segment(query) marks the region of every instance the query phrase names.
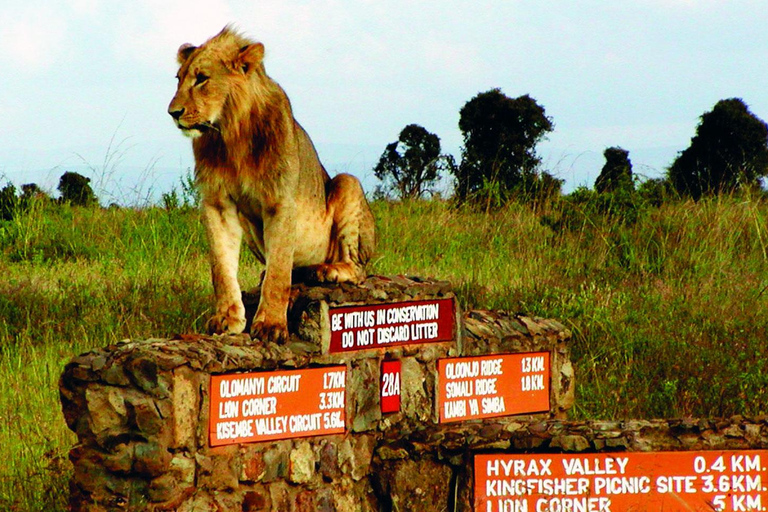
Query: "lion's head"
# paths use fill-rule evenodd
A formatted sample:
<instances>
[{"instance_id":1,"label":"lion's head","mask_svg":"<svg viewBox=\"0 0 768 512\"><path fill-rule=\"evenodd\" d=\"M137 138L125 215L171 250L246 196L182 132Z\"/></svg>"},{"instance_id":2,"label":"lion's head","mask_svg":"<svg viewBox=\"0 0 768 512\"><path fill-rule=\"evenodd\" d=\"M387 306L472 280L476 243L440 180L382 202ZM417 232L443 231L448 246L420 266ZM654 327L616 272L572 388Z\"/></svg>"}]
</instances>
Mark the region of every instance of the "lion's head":
<instances>
[{"instance_id":1,"label":"lion's head","mask_svg":"<svg viewBox=\"0 0 768 512\"><path fill-rule=\"evenodd\" d=\"M196 137L211 129L218 130L235 122L238 112L247 112L248 100L254 96L247 92L254 76L265 77L263 64L264 46L260 43L254 42L240 35L227 26L218 34L199 47L185 44L179 48L177 56L180 68L177 74L178 86L176 93L169 106L168 111L180 129L189 136Z\"/></svg>"}]
</instances>

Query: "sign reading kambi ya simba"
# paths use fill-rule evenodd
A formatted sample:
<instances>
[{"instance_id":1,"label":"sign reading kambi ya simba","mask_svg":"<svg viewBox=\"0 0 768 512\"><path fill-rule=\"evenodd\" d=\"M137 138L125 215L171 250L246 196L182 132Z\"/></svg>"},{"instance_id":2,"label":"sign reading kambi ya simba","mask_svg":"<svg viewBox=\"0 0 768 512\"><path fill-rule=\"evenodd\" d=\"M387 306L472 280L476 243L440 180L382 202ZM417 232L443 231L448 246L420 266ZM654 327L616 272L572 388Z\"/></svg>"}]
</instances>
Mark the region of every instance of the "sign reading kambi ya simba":
<instances>
[{"instance_id":1,"label":"sign reading kambi ya simba","mask_svg":"<svg viewBox=\"0 0 768 512\"><path fill-rule=\"evenodd\" d=\"M474 459L475 480L474 495L474 512L623 512L646 511L683 512L763 512L768 508L768 472L768 451L701 451L697 452L643 452L566 455L542 454L538 455L492 454L476 455Z\"/></svg>"},{"instance_id":2,"label":"sign reading kambi ya simba","mask_svg":"<svg viewBox=\"0 0 768 512\"><path fill-rule=\"evenodd\" d=\"M455 311L453 299L438 299L386 304L331 308L329 312L331 332L330 352L334 353L368 349L384 348L392 346L451 341L455 338Z\"/></svg>"},{"instance_id":3,"label":"sign reading kambi ya simba","mask_svg":"<svg viewBox=\"0 0 768 512\"><path fill-rule=\"evenodd\" d=\"M475 357L466 357L442 359L438 360L439 382L438 408L440 423L550 411L550 352L538 352L538 353L504 354Z\"/></svg>"},{"instance_id":4,"label":"sign reading kambi ya simba","mask_svg":"<svg viewBox=\"0 0 768 512\"><path fill-rule=\"evenodd\" d=\"M329 367L284 371L262 372L211 376L209 436L211 446L274 440L345 432L346 366L333 366Z\"/></svg>"}]
</instances>

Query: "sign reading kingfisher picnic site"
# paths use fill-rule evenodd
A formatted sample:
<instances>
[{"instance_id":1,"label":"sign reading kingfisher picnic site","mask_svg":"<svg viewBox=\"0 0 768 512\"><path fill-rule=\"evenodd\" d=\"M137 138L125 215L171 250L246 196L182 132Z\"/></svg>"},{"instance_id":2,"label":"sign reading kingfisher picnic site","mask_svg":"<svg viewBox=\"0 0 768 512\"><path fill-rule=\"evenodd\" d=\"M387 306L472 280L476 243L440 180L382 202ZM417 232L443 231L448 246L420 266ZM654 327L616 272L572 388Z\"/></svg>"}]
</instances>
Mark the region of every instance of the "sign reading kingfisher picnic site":
<instances>
[{"instance_id":1,"label":"sign reading kingfisher picnic site","mask_svg":"<svg viewBox=\"0 0 768 512\"><path fill-rule=\"evenodd\" d=\"M211 446L264 441L329 434L344 433L346 421L345 411L346 397L346 365L285 371L260 372L211 376L209 436Z\"/></svg>"},{"instance_id":2,"label":"sign reading kingfisher picnic site","mask_svg":"<svg viewBox=\"0 0 768 512\"><path fill-rule=\"evenodd\" d=\"M334 353L368 349L383 348L400 345L450 341L454 339L455 327L455 311L453 298L371 305L329 308L331 338L329 352Z\"/></svg>"},{"instance_id":3,"label":"sign reading kingfisher picnic site","mask_svg":"<svg viewBox=\"0 0 768 512\"><path fill-rule=\"evenodd\" d=\"M542 454L538 455L492 454L476 455L474 459L475 483L474 512L621 512L644 511L685 512L755 512L768 510L768 450L736 451L660 452L635 452L570 455Z\"/></svg>"},{"instance_id":4,"label":"sign reading kingfisher picnic site","mask_svg":"<svg viewBox=\"0 0 768 512\"><path fill-rule=\"evenodd\" d=\"M438 363L439 379L438 408L440 423L550 411L550 352L538 352L536 353L508 354L440 359Z\"/></svg>"}]
</instances>

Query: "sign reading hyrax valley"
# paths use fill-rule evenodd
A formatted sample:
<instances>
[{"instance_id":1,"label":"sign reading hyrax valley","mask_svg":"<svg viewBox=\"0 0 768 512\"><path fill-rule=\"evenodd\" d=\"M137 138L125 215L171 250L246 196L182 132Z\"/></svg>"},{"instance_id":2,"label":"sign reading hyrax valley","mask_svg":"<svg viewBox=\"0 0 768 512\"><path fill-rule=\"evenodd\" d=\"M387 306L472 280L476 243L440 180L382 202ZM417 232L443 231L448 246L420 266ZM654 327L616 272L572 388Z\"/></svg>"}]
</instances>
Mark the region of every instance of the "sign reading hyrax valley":
<instances>
[{"instance_id":1,"label":"sign reading hyrax valley","mask_svg":"<svg viewBox=\"0 0 768 512\"><path fill-rule=\"evenodd\" d=\"M211 376L209 436L211 446L283 439L345 432L345 408L346 366L327 367L286 371L262 372Z\"/></svg>"},{"instance_id":2,"label":"sign reading hyrax valley","mask_svg":"<svg viewBox=\"0 0 768 512\"><path fill-rule=\"evenodd\" d=\"M453 299L430 300L384 304L330 308L329 312L331 333L330 348L331 353L380 348L400 345L450 341L454 339L455 327L455 311Z\"/></svg>"},{"instance_id":3,"label":"sign reading hyrax valley","mask_svg":"<svg viewBox=\"0 0 768 512\"><path fill-rule=\"evenodd\" d=\"M726 451L623 453L579 455L533 455L487 454L475 455L475 512L620 512L643 511L686 512L694 511L711 512L765 511L768 506L767 479L768 451Z\"/></svg>"},{"instance_id":4,"label":"sign reading hyrax valley","mask_svg":"<svg viewBox=\"0 0 768 512\"><path fill-rule=\"evenodd\" d=\"M441 423L549 411L550 407L550 352L537 353L510 354L442 359L438 360L439 382L438 408Z\"/></svg>"}]
</instances>

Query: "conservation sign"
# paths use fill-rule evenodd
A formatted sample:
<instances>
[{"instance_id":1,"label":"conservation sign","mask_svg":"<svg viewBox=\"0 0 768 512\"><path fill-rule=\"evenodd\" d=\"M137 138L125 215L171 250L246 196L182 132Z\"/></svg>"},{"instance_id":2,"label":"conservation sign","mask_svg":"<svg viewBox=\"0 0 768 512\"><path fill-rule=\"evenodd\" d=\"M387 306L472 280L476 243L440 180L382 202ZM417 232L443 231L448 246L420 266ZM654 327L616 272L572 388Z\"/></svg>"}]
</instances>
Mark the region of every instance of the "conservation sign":
<instances>
[{"instance_id":1,"label":"conservation sign","mask_svg":"<svg viewBox=\"0 0 768 512\"><path fill-rule=\"evenodd\" d=\"M400 345L453 341L455 333L455 311L453 298L430 300L333 308L329 309L331 337L329 352L335 353L367 349L383 348Z\"/></svg>"},{"instance_id":2,"label":"conservation sign","mask_svg":"<svg viewBox=\"0 0 768 512\"><path fill-rule=\"evenodd\" d=\"M345 416L346 366L327 367L297 370L247 373L211 376L209 438L211 446L264 441L338 433L345 433Z\"/></svg>"},{"instance_id":3,"label":"conservation sign","mask_svg":"<svg viewBox=\"0 0 768 512\"><path fill-rule=\"evenodd\" d=\"M438 363L439 379L438 409L441 423L528 413L545 412L550 410L550 352L536 352L538 353L503 354L475 357L467 357L440 359Z\"/></svg>"},{"instance_id":4,"label":"conservation sign","mask_svg":"<svg viewBox=\"0 0 768 512\"><path fill-rule=\"evenodd\" d=\"M491 454L476 455L474 459L475 483L474 512L616 512L645 511L683 512L728 512L765 511L768 507L768 472L768 451L750 451L648 452L570 455L541 454L537 455Z\"/></svg>"}]
</instances>

